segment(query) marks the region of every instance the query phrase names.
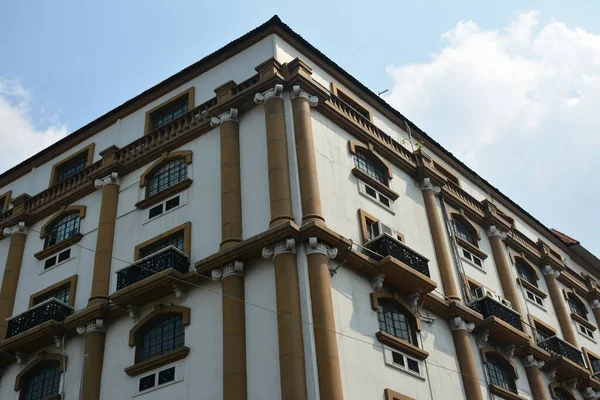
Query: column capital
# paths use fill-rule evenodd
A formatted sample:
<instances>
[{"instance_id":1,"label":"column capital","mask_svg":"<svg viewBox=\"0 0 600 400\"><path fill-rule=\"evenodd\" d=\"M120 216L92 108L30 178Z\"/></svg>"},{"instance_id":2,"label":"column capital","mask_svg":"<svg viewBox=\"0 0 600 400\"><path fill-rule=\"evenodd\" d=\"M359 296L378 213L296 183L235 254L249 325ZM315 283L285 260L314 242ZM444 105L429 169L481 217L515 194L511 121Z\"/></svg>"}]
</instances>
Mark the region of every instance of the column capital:
<instances>
[{"instance_id":1,"label":"column capital","mask_svg":"<svg viewBox=\"0 0 600 400\"><path fill-rule=\"evenodd\" d=\"M97 189L101 189L108 185L112 184L119 185L120 183L119 179L118 174L117 172L113 172L108 175L104 177L95 180L94 184L96 188Z\"/></svg>"},{"instance_id":2,"label":"column capital","mask_svg":"<svg viewBox=\"0 0 600 400\"><path fill-rule=\"evenodd\" d=\"M538 368L542 368L545 364L545 362L540 360L539 360L532 355L527 355L521 359L525 368L534 367Z\"/></svg>"},{"instance_id":3,"label":"column capital","mask_svg":"<svg viewBox=\"0 0 600 400\"><path fill-rule=\"evenodd\" d=\"M334 259L338 253L338 249L334 247L330 246L323 242L319 241L317 237L313 236L314 237L309 237L307 244L306 242L306 247L307 255L316 254L321 254L326 255L330 259Z\"/></svg>"},{"instance_id":4,"label":"column capital","mask_svg":"<svg viewBox=\"0 0 600 400\"><path fill-rule=\"evenodd\" d=\"M102 318L98 318L96 319L88 322L83 325L77 327L76 330L79 335L86 335L87 333L99 331L97 332L105 332L104 320Z\"/></svg>"},{"instance_id":5,"label":"column capital","mask_svg":"<svg viewBox=\"0 0 600 400\"><path fill-rule=\"evenodd\" d=\"M596 299L593 299L590 304L591 304L591 308L594 309L600 308L600 300Z\"/></svg>"},{"instance_id":6,"label":"column capital","mask_svg":"<svg viewBox=\"0 0 600 400\"><path fill-rule=\"evenodd\" d=\"M263 258L270 259L275 257L281 254L287 253L291 253L296 254L296 244L295 239L289 238L270 246L265 246L262 250L262 254Z\"/></svg>"},{"instance_id":7,"label":"column capital","mask_svg":"<svg viewBox=\"0 0 600 400\"><path fill-rule=\"evenodd\" d=\"M468 332L472 332L475 327L475 324L471 322L466 322L463 318L459 317L455 317L450 320L451 331L462 330L464 330Z\"/></svg>"},{"instance_id":8,"label":"column capital","mask_svg":"<svg viewBox=\"0 0 600 400\"><path fill-rule=\"evenodd\" d=\"M269 100L273 98L282 98L283 86L282 84L276 84L273 88L266 91L262 93L256 93L254 97L254 102L257 104L262 104Z\"/></svg>"},{"instance_id":9,"label":"column capital","mask_svg":"<svg viewBox=\"0 0 600 400\"><path fill-rule=\"evenodd\" d=\"M487 228L487 233L488 237L498 237L502 240L506 239L507 235L507 233L500 230L494 225L492 225Z\"/></svg>"},{"instance_id":10,"label":"column capital","mask_svg":"<svg viewBox=\"0 0 600 400\"><path fill-rule=\"evenodd\" d=\"M212 279L216 281L223 281L226 277L234 275L243 276L243 261L234 261L234 262L227 264L220 268L214 269L211 274Z\"/></svg>"},{"instance_id":11,"label":"column capital","mask_svg":"<svg viewBox=\"0 0 600 400\"><path fill-rule=\"evenodd\" d=\"M4 236L7 237L11 236L15 234L22 234L27 235L28 231L28 229L24 222L18 222L18 223L14 225L9 227L5 227L3 231Z\"/></svg>"},{"instance_id":12,"label":"column capital","mask_svg":"<svg viewBox=\"0 0 600 400\"><path fill-rule=\"evenodd\" d=\"M236 108L231 108L230 110L225 112L221 114L217 117L212 117L210 121L210 126L214 128L215 127L219 126L225 122L229 121L238 122L238 109Z\"/></svg>"},{"instance_id":13,"label":"column capital","mask_svg":"<svg viewBox=\"0 0 600 400\"><path fill-rule=\"evenodd\" d=\"M555 277L553 278L558 278L560 275L560 271L556 270L550 265L546 265L542 268L542 272L544 276L549 275Z\"/></svg>"},{"instance_id":14,"label":"column capital","mask_svg":"<svg viewBox=\"0 0 600 400\"><path fill-rule=\"evenodd\" d=\"M438 194L441 192L441 188L438 186L434 186L431 181L430 178L424 178L421 183L420 187L422 191L433 190L434 194Z\"/></svg>"},{"instance_id":15,"label":"column capital","mask_svg":"<svg viewBox=\"0 0 600 400\"><path fill-rule=\"evenodd\" d=\"M300 85L295 85L292 87L291 94L291 99L293 100L298 98L302 98L306 99L309 103L310 106L313 107L317 106L319 100L317 96L311 95L305 91L301 89Z\"/></svg>"}]
</instances>

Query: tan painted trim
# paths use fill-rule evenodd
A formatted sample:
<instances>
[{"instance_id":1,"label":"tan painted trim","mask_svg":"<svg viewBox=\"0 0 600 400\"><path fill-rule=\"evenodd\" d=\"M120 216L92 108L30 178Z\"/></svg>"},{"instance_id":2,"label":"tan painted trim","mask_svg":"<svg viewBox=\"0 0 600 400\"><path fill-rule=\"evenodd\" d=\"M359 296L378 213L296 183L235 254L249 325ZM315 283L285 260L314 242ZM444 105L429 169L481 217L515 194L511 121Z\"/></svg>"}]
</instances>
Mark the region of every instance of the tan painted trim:
<instances>
[{"instance_id":1,"label":"tan painted trim","mask_svg":"<svg viewBox=\"0 0 600 400\"><path fill-rule=\"evenodd\" d=\"M412 311L412 307L396 292L381 291L379 292L373 292L370 294L371 304L372 309L377 312L379 309L379 300L383 299L388 300L396 304L400 308L404 311L408 313L414 318L417 331L422 331L422 326L420 317L416 313Z\"/></svg>"},{"instance_id":2,"label":"tan painted trim","mask_svg":"<svg viewBox=\"0 0 600 400\"><path fill-rule=\"evenodd\" d=\"M19 391L23 387L24 381L29 372L33 370L37 367L42 363L49 361L56 361L59 363L59 367L62 373L64 373L66 369L66 356L59 354L55 353L51 353L41 352L37 358L32 361L16 376L14 390Z\"/></svg>"},{"instance_id":3,"label":"tan painted trim","mask_svg":"<svg viewBox=\"0 0 600 400\"><path fill-rule=\"evenodd\" d=\"M353 175L364 182L380 192L392 200L395 200L399 198L399 194L394 191L387 186L376 180L360 169L355 166L351 171Z\"/></svg>"},{"instance_id":4,"label":"tan painted trim","mask_svg":"<svg viewBox=\"0 0 600 400\"><path fill-rule=\"evenodd\" d=\"M181 231L183 231L184 235L184 248L183 252L190 257L191 255L191 222L187 222L175 227L161 234L142 243L135 246L134 251L134 260L136 261L140 259L140 254L142 249L151 245L175 235Z\"/></svg>"},{"instance_id":5,"label":"tan painted trim","mask_svg":"<svg viewBox=\"0 0 600 400\"><path fill-rule=\"evenodd\" d=\"M2 213L8 211L10 203L12 199L12 193L11 189L0 196L0 203L1 201L3 205L4 206L0 207L0 213Z\"/></svg>"},{"instance_id":6,"label":"tan painted trim","mask_svg":"<svg viewBox=\"0 0 600 400\"><path fill-rule=\"evenodd\" d=\"M457 236L455 236L456 241L459 246L474 254L483 260L484 260L488 258L488 254L480 249L476 246L469 242Z\"/></svg>"},{"instance_id":7,"label":"tan painted trim","mask_svg":"<svg viewBox=\"0 0 600 400\"><path fill-rule=\"evenodd\" d=\"M512 262L512 263L515 267L516 268L518 262L522 263L527 267L531 270L538 281L540 278L540 274L539 276L538 270L533 264L528 261L524 255L525 254L516 254L514 250L509 250L509 256Z\"/></svg>"},{"instance_id":8,"label":"tan painted trim","mask_svg":"<svg viewBox=\"0 0 600 400\"><path fill-rule=\"evenodd\" d=\"M589 321L574 313L569 314L573 320L587 328L592 331L596 331L597 329L598 328Z\"/></svg>"},{"instance_id":9,"label":"tan painted trim","mask_svg":"<svg viewBox=\"0 0 600 400\"><path fill-rule=\"evenodd\" d=\"M38 252L34 254L34 257L39 260L43 260L48 257L72 246L80 241L83 237L82 233L78 233L70 238L57 243Z\"/></svg>"},{"instance_id":10,"label":"tan painted trim","mask_svg":"<svg viewBox=\"0 0 600 400\"><path fill-rule=\"evenodd\" d=\"M563 295L565 300L567 300L570 298L580 303L586 315L589 314L586 304L586 300L584 299L580 296L573 290L569 288L563 288Z\"/></svg>"},{"instance_id":11,"label":"tan painted trim","mask_svg":"<svg viewBox=\"0 0 600 400\"><path fill-rule=\"evenodd\" d=\"M385 400L415 400L414 398L404 395L398 392L392 390L388 388L387 387L384 391Z\"/></svg>"},{"instance_id":12,"label":"tan painted trim","mask_svg":"<svg viewBox=\"0 0 600 400\"><path fill-rule=\"evenodd\" d=\"M30 296L29 307L30 309L33 305L35 299L50 292L57 290L63 287L69 287L70 291L70 296L68 304L74 307L75 303L76 290L77 288L78 275L74 275L70 277L56 283L50 286L35 293Z\"/></svg>"},{"instance_id":13,"label":"tan painted trim","mask_svg":"<svg viewBox=\"0 0 600 400\"><path fill-rule=\"evenodd\" d=\"M86 159L86 168L93 164L94 151L95 147L95 143L92 143L78 151L70 156L56 163L52 167L50 181L48 186L50 187L57 183L58 175L58 169L64 165L72 161L85 155Z\"/></svg>"},{"instance_id":14,"label":"tan painted trim","mask_svg":"<svg viewBox=\"0 0 600 400\"><path fill-rule=\"evenodd\" d=\"M369 239L368 240L368 236L367 219L377 223L380 220L378 219L362 209L358 209L358 215L359 219L362 243L366 243ZM405 243L405 237L401 232L396 231L398 236L398 238L401 242Z\"/></svg>"},{"instance_id":15,"label":"tan painted trim","mask_svg":"<svg viewBox=\"0 0 600 400\"><path fill-rule=\"evenodd\" d=\"M181 314L182 318L183 326L188 326L190 322L191 309L184 306L165 306L160 304L155 306L153 310L134 325L129 332L129 346L132 347L136 345L136 342L140 332L143 331L150 322L157 317L166 315L167 314Z\"/></svg>"},{"instance_id":16,"label":"tan painted trim","mask_svg":"<svg viewBox=\"0 0 600 400\"><path fill-rule=\"evenodd\" d=\"M569 400L576 400L576 398L570 390L564 387L560 381L549 383L548 388L552 397L552 399L556 399L557 396L556 389L559 389L562 393L563 394L567 394L565 395L569 396Z\"/></svg>"},{"instance_id":17,"label":"tan painted trim","mask_svg":"<svg viewBox=\"0 0 600 400\"><path fill-rule=\"evenodd\" d=\"M455 212L448 210L448 215L450 220L456 218L460 220L469 227L471 228L472 232L478 241L481 240L481 236L479 230L473 222L467 217L462 209L460 209ZM478 243L471 243L473 246L478 247Z\"/></svg>"},{"instance_id":18,"label":"tan painted trim","mask_svg":"<svg viewBox=\"0 0 600 400\"><path fill-rule=\"evenodd\" d=\"M584 347L582 347L582 351L583 351L587 367L592 375L594 372L592 367L591 362L590 356L596 359L600 360L600 355L599 355Z\"/></svg>"},{"instance_id":19,"label":"tan painted trim","mask_svg":"<svg viewBox=\"0 0 600 400\"><path fill-rule=\"evenodd\" d=\"M532 292L543 299L547 298L548 294L540 289L540 288L521 278L522 277L517 277L516 280L518 283L526 289Z\"/></svg>"},{"instance_id":20,"label":"tan painted trim","mask_svg":"<svg viewBox=\"0 0 600 400\"><path fill-rule=\"evenodd\" d=\"M129 376L134 377L146 372L156 369L160 367L171 363L177 361L181 360L187 357L190 351L190 347L185 346L145 361L135 364L124 369L124 372Z\"/></svg>"},{"instance_id":21,"label":"tan painted trim","mask_svg":"<svg viewBox=\"0 0 600 400\"><path fill-rule=\"evenodd\" d=\"M451 182L455 184L460 187L461 187L461 182L459 178L454 174L440 164L435 160L432 159L432 163L433 167L449 180Z\"/></svg>"},{"instance_id":22,"label":"tan painted trim","mask_svg":"<svg viewBox=\"0 0 600 400\"><path fill-rule=\"evenodd\" d=\"M493 395L503 399L510 400L527 400L523 397L519 396L519 395L500 386L494 384L490 384L489 387L490 391Z\"/></svg>"},{"instance_id":23,"label":"tan painted trim","mask_svg":"<svg viewBox=\"0 0 600 400\"><path fill-rule=\"evenodd\" d=\"M548 333L550 333L550 336L555 335L556 335L556 329L555 329L541 320L537 318L531 314L529 314L529 318L536 330L540 330L540 327Z\"/></svg>"},{"instance_id":24,"label":"tan painted trim","mask_svg":"<svg viewBox=\"0 0 600 400\"><path fill-rule=\"evenodd\" d=\"M393 180L393 172L391 167L387 161L375 151L372 144L366 145L361 142L354 140L348 140L348 147L350 154L354 155L358 152L361 152L368 157L372 159L375 158L376 163L380 164L387 172L387 176L388 180Z\"/></svg>"},{"instance_id":25,"label":"tan painted trim","mask_svg":"<svg viewBox=\"0 0 600 400\"><path fill-rule=\"evenodd\" d=\"M74 213L79 213L80 220L84 219L86 215L86 210L87 210L86 206L80 205L73 205L69 206L62 206L60 210L44 223L40 229L40 239L44 239L47 235L47 231L50 226L56 222L61 218L69 214Z\"/></svg>"},{"instance_id":26,"label":"tan painted trim","mask_svg":"<svg viewBox=\"0 0 600 400\"><path fill-rule=\"evenodd\" d=\"M416 346L409 343L388 333L383 331L376 332L377 339L382 343L397 350L407 354L413 357L422 361L428 358L429 353Z\"/></svg>"},{"instance_id":27,"label":"tan painted trim","mask_svg":"<svg viewBox=\"0 0 600 400\"><path fill-rule=\"evenodd\" d=\"M156 170L165 164L180 158L185 160L188 165L192 164L193 158L193 152L190 150L184 150L180 151L165 152L160 157L148 167L140 176L140 187L145 187L148 181L148 177Z\"/></svg>"},{"instance_id":28,"label":"tan painted trim","mask_svg":"<svg viewBox=\"0 0 600 400\"><path fill-rule=\"evenodd\" d=\"M481 353L484 363L487 362L487 358L489 354L494 354L498 358L502 360L505 364L509 365L512 370L515 380L519 379L518 370L515 364L509 359L508 359L501 354L496 347L488 344L481 348Z\"/></svg>"},{"instance_id":29,"label":"tan painted trim","mask_svg":"<svg viewBox=\"0 0 600 400\"><path fill-rule=\"evenodd\" d=\"M362 101L358 100L351 92L341 88L336 82L331 82L331 92L356 110L360 114L364 117L368 119L373 124L373 119L372 112L367 108L363 105Z\"/></svg>"},{"instance_id":30,"label":"tan painted trim","mask_svg":"<svg viewBox=\"0 0 600 400\"><path fill-rule=\"evenodd\" d=\"M192 87L175 95L171 97L167 100L160 104L154 107L145 113L145 118L144 135L150 133L151 120L150 116L153 113L168 105L174 101L186 96L188 100L188 111L189 111L195 108L195 87Z\"/></svg>"}]
</instances>

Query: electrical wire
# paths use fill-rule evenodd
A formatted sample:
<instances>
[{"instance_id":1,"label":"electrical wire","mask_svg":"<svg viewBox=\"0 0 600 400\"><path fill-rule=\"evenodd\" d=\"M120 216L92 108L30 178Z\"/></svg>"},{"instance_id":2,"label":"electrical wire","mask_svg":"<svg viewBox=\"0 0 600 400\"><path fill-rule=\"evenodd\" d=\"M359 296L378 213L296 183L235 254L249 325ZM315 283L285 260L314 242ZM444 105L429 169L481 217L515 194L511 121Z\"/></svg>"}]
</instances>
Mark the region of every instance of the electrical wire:
<instances>
[{"instance_id":1,"label":"electrical wire","mask_svg":"<svg viewBox=\"0 0 600 400\"><path fill-rule=\"evenodd\" d=\"M385 352L385 348L383 344L377 345L377 343L370 342L329 328L318 325L271 309L216 291L204 286L201 286L177 277L169 276L172 279L211 293L237 301L244 303L246 305L260 309L271 313L289 318L310 326L330 332L345 338L369 345L371 347L375 345ZM487 385L487 380L479 378L479 375L471 375L442 365L435 362L437 360L428 359L428 364L447 371L455 373L462 376L474 378ZM166 274L162 271L157 272L153 270L119 258L111 255L111 259L127 264L125 268L134 266L152 273L153 275ZM107 255L96 250L83 246L76 242L73 246L95 253ZM196 275L208 280L214 282L211 277L200 274L196 272ZM447 300L451 300L436 289L432 290L437 293ZM33 229L29 228L27 229L36 233L49 235ZM524 321L521 321L534 329L536 328ZM122 308L124 306L115 303L111 303ZM355 246L365 249L364 247L354 243ZM545 400L543 399L537 399L532 396L532 400ZM379 254L369 249L366 249L376 254Z\"/></svg>"}]
</instances>

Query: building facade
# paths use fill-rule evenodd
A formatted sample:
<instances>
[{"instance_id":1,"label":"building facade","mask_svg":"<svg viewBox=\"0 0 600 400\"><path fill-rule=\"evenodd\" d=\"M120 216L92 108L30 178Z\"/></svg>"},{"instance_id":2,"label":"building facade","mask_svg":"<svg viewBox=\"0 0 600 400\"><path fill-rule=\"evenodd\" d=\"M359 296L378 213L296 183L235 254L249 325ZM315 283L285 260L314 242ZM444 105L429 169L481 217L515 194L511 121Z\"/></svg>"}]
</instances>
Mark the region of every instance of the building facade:
<instances>
[{"instance_id":1,"label":"building facade","mask_svg":"<svg viewBox=\"0 0 600 400\"><path fill-rule=\"evenodd\" d=\"M0 278L0 399L130 399L374 399L397 400L420 399L599 399L600 345L597 329L600 318L600 261L572 238L549 229L450 154L427 135L276 18L268 22L106 114L0 176Z\"/></svg>"}]
</instances>

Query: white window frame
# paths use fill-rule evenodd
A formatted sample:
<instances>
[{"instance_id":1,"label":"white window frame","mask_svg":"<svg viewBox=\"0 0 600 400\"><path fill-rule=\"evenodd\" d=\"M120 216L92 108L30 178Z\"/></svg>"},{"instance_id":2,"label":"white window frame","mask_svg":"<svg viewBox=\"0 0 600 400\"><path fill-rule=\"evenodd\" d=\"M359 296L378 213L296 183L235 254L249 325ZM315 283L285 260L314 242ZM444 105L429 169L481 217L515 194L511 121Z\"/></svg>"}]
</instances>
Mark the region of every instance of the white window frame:
<instances>
[{"instance_id":1,"label":"white window frame","mask_svg":"<svg viewBox=\"0 0 600 400\"><path fill-rule=\"evenodd\" d=\"M41 270L39 273L39 275L54 269L61 265L62 265L76 258L77 252L77 246L72 246L56 253L51 256L44 259L40 261L41 263ZM58 256L70 249L70 257L62 261L58 262ZM46 269L44 267L47 260L53 258L57 258L57 263L50 267Z\"/></svg>"},{"instance_id":2,"label":"white window frame","mask_svg":"<svg viewBox=\"0 0 600 400\"><path fill-rule=\"evenodd\" d=\"M587 339L595 342L594 332L588 328L578 322L575 322L577 326L577 329L578 333L587 338Z\"/></svg>"},{"instance_id":3,"label":"white window frame","mask_svg":"<svg viewBox=\"0 0 600 400\"><path fill-rule=\"evenodd\" d=\"M425 381L426 379L424 372L424 362L408 355L403 352L397 350L384 345L384 360L385 364L391 367L401 371L409 375ZM394 362L392 352L398 353L404 357L405 361L405 366L402 366ZM408 359L412 360L418 363L419 369L419 373L413 371L408 368Z\"/></svg>"},{"instance_id":4,"label":"white window frame","mask_svg":"<svg viewBox=\"0 0 600 400\"><path fill-rule=\"evenodd\" d=\"M394 213L393 208L394 200L383 194L371 186L362 181L363 180L358 179L358 187L359 193L367 198L390 212ZM375 197L374 197L367 193L367 188L375 192ZM382 197L388 200L389 206L381 202Z\"/></svg>"},{"instance_id":5,"label":"white window frame","mask_svg":"<svg viewBox=\"0 0 600 400\"><path fill-rule=\"evenodd\" d=\"M188 199L188 191L187 189L174 195L170 197L159 203L153 205L144 210L144 220L143 224L145 224L156 220L171 212L181 208L187 205ZM180 197L179 205L174 207L169 210L165 211L166 203L170 200L175 199L173 198ZM160 214L151 218L150 217L150 210L160 205L163 207L163 212Z\"/></svg>"},{"instance_id":6,"label":"white window frame","mask_svg":"<svg viewBox=\"0 0 600 400\"><path fill-rule=\"evenodd\" d=\"M528 289L523 287L525 294L525 300L531 303L545 311L546 311L544 299ZM530 294L533 298L534 299L529 298ZM539 299L540 303L537 303Z\"/></svg>"},{"instance_id":7,"label":"white window frame","mask_svg":"<svg viewBox=\"0 0 600 400\"><path fill-rule=\"evenodd\" d=\"M465 261L470 265L485 273L487 272L485 269L483 259L473 254L473 253L466 249L460 246L458 246L461 251L460 255L461 259ZM474 259L480 260L479 261L481 265L477 265L473 260ZM471 258L466 257L464 253L466 253L465 252L471 256Z\"/></svg>"},{"instance_id":8,"label":"white window frame","mask_svg":"<svg viewBox=\"0 0 600 400\"><path fill-rule=\"evenodd\" d=\"M134 393L132 397L135 397L146 394L170 385L175 384L184 380L184 365L183 361L178 363L173 363L156 369L135 377L134 382ZM175 380L159 385L157 384L158 380L158 376L161 371L172 368L175 367ZM155 385L151 388L141 391L139 390L139 386L140 380L151 375L155 375Z\"/></svg>"}]
</instances>

